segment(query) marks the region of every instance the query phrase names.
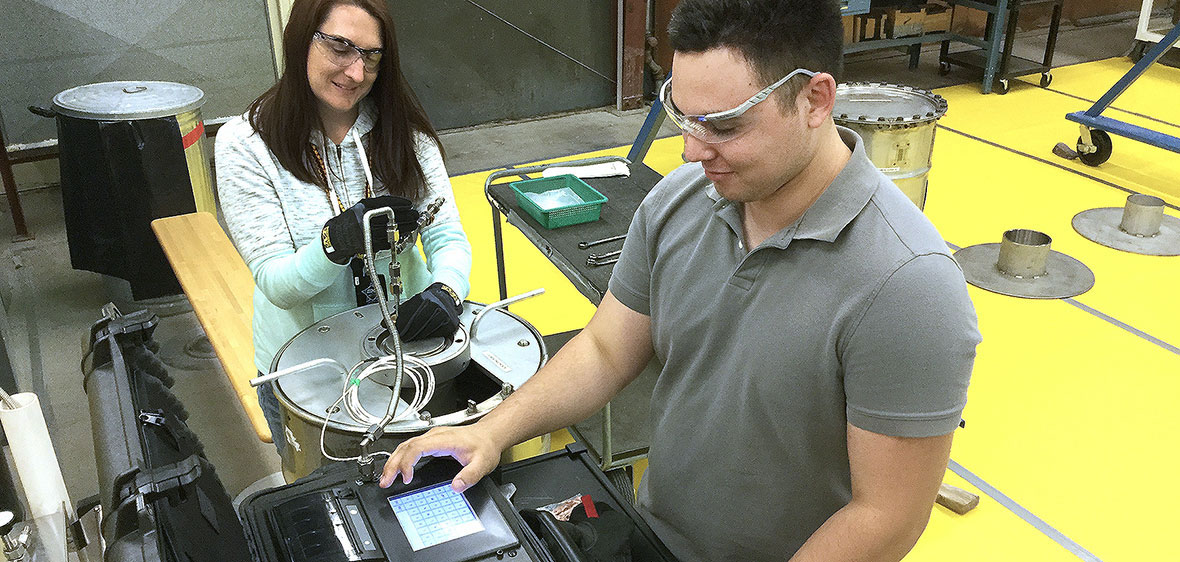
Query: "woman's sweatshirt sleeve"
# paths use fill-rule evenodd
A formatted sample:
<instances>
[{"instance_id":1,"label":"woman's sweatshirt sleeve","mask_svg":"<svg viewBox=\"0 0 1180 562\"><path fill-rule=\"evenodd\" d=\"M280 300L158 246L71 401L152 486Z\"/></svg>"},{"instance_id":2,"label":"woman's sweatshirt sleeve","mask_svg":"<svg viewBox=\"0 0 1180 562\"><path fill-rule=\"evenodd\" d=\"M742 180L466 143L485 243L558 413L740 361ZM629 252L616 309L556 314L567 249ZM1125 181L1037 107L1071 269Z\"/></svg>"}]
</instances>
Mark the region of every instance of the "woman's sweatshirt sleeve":
<instances>
[{"instance_id":1,"label":"woman's sweatshirt sleeve","mask_svg":"<svg viewBox=\"0 0 1180 562\"><path fill-rule=\"evenodd\" d=\"M423 207L438 197L444 198L445 202L436 215L432 224L421 231L421 240L427 265L435 281L444 283L455 290L464 299L470 292L470 276L472 264L472 250L462 226L454 195L439 147L428 137L418 134L417 151L419 160L426 177L427 195L421 203Z\"/></svg>"},{"instance_id":2,"label":"woman's sweatshirt sleeve","mask_svg":"<svg viewBox=\"0 0 1180 562\"><path fill-rule=\"evenodd\" d=\"M267 171L259 151L263 146L247 122L235 120L220 130L215 145L217 186L221 209L233 242L253 275L256 286L269 301L284 310L301 304L333 283L344 266L330 262L318 244L308 244L295 249L276 188L275 181Z\"/></svg>"}]
</instances>

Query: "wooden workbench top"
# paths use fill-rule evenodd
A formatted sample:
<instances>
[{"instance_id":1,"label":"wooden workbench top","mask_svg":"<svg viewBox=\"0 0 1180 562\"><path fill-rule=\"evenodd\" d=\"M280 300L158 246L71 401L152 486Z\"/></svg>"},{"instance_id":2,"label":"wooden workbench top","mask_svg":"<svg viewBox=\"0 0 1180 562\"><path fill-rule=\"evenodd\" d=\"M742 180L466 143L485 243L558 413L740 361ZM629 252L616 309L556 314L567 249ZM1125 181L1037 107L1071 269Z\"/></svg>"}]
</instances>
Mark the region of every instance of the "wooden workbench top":
<instances>
[{"instance_id":1,"label":"wooden workbench top","mask_svg":"<svg viewBox=\"0 0 1180 562\"><path fill-rule=\"evenodd\" d=\"M213 215L204 211L153 220L152 227L194 311L213 347L259 438L265 442L271 442L270 432L258 404L256 391L248 382L257 372L253 360L254 350L252 340L252 300L254 285L251 273Z\"/></svg>"}]
</instances>

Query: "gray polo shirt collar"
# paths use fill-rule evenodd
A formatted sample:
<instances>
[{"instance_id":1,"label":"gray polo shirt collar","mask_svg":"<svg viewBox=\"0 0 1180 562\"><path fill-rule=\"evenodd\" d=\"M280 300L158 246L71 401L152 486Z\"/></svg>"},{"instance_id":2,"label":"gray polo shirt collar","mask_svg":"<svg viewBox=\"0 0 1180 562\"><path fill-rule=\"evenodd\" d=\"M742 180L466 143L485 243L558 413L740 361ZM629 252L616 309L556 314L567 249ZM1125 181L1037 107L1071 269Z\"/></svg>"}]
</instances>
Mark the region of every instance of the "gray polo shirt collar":
<instances>
[{"instance_id":1,"label":"gray polo shirt collar","mask_svg":"<svg viewBox=\"0 0 1180 562\"><path fill-rule=\"evenodd\" d=\"M764 242L763 246L786 249L792 239L811 239L828 242L833 242L843 230L862 210L875 192L877 182L866 180L879 172L866 155L862 139L852 130L837 126L841 138L852 151L852 155L847 164L816 201L797 221L776 233ZM711 182L705 192L712 201L715 214L729 225L736 236L742 239L741 216L738 206L720 195Z\"/></svg>"}]
</instances>

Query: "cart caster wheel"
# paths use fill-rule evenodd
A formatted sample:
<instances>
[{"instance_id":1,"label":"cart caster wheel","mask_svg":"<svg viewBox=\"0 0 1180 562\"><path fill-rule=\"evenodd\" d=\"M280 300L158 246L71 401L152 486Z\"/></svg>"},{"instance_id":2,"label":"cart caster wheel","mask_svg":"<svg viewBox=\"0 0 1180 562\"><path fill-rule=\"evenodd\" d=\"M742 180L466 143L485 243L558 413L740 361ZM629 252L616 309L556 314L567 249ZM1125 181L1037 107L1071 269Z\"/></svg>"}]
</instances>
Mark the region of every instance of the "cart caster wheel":
<instances>
[{"instance_id":1,"label":"cart caster wheel","mask_svg":"<svg viewBox=\"0 0 1180 562\"><path fill-rule=\"evenodd\" d=\"M1003 95L1009 92L1010 86L1008 79L1001 79L996 82L995 92L1001 95Z\"/></svg>"},{"instance_id":2,"label":"cart caster wheel","mask_svg":"<svg viewBox=\"0 0 1180 562\"><path fill-rule=\"evenodd\" d=\"M1093 152L1089 152L1081 137L1077 140L1077 147L1078 157L1084 164L1095 167L1101 165L1109 159L1112 153L1113 145L1109 134L1102 130L1093 128L1090 132L1092 142L1095 149Z\"/></svg>"},{"instance_id":3,"label":"cart caster wheel","mask_svg":"<svg viewBox=\"0 0 1180 562\"><path fill-rule=\"evenodd\" d=\"M627 498L633 506L635 502L635 493L633 481L631 473L627 467L620 467L605 472L605 474L610 482L620 493L623 497Z\"/></svg>"},{"instance_id":4,"label":"cart caster wheel","mask_svg":"<svg viewBox=\"0 0 1180 562\"><path fill-rule=\"evenodd\" d=\"M951 70L951 66L949 63L940 61L939 63L938 74L941 76L945 76L949 74Z\"/></svg>"},{"instance_id":5,"label":"cart caster wheel","mask_svg":"<svg viewBox=\"0 0 1180 562\"><path fill-rule=\"evenodd\" d=\"M1048 88L1051 84L1053 80L1052 74L1048 73L1042 73L1040 81L1040 87L1044 88Z\"/></svg>"}]
</instances>

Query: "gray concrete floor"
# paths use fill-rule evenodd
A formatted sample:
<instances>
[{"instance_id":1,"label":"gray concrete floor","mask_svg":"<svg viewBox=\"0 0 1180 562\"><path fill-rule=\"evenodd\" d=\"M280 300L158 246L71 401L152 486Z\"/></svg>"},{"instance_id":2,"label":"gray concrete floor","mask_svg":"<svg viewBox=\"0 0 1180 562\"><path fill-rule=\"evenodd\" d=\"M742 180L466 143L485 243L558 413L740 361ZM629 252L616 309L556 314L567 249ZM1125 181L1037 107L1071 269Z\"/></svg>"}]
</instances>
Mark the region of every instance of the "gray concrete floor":
<instances>
[{"instance_id":1,"label":"gray concrete floor","mask_svg":"<svg viewBox=\"0 0 1180 562\"><path fill-rule=\"evenodd\" d=\"M98 490L89 412L79 367L83 341L110 295L100 275L70 268L59 188L52 187L22 193L22 202L35 240L8 245L0 259L0 298L4 299L0 325L22 391L34 391L41 397L60 462L72 496L75 500L95 494ZM165 355L184 359L171 371L177 382L174 390L191 414L189 425L200 436L231 497L279 469L272 447L257 441L216 361L184 358L182 349L200 330L192 313L169 310L169 316L162 316L156 334ZM442 138L448 153L448 169L453 175L546 158L629 144L643 123L644 111L620 113L598 110L510 124L501 124L446 132ZM895 51L868 52L848 59L846 80L893 82L931 88L978 80L967 72L956 69L944 77L937 74L937 46L924 49L918 70L907 69L908 58ZM1085 28L1064 28L1058 43L1056 65L1060 66L1121 55L1129 50L1134 34L1133 20ZM1044 50L1045 31L1023 34L1015 53L1032 58ZM9 240L13 233L6 207L0 221L0 239ZM666 127L661 134L674 135L676 131Z\"/></svg>"}]
</instances>

